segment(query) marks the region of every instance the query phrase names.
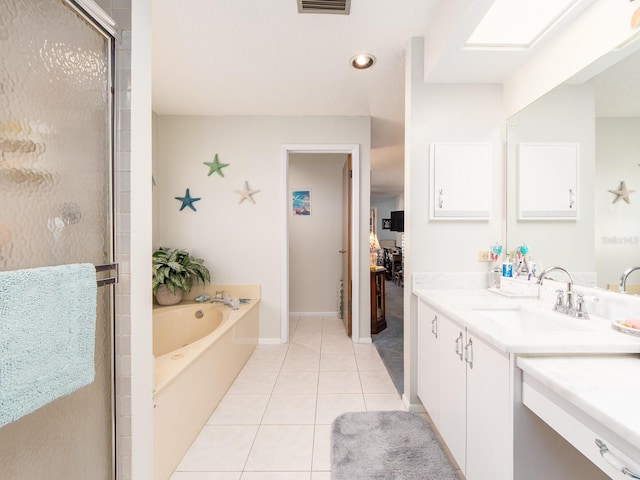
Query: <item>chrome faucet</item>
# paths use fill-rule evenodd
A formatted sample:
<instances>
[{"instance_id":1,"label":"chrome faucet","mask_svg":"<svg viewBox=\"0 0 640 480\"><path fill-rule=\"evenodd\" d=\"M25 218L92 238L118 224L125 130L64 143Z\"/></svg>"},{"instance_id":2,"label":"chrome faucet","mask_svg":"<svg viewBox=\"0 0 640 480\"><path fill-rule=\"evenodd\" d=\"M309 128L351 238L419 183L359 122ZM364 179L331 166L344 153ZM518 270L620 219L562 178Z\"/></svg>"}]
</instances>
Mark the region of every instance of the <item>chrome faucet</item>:
<instances>
[{"instance_id":1,"label":"chrome faucet","mask_svg":"<svg viewBox=\"0 0 640 480\"><path fill-rule=\"evenodd\" d=\"M619 291L623 293L627 292L626 291L626 282L629 275L633 272L637 270L640 270L640 266L637 266L629 268L628 269L624 271L620 278L619 283Z\"/></svg>"},{"instance_id":2,"label":"chrome faucet","mask_svg":"<svg viewBox=\"0 0 640 480\"><path fill-rule=\"evenodd\" d=\"M216 292L215 297L210 300L210 303L221 303L228 306L233 310L239 310L240 299L231 299L227 293L223 297L223 292Z\"/></svg>"},{"instance_id":3,"label":"chrome faucet","mask_svg":"<svg viewBox=\"0 0 640 480\"><path fill-rule=\"evenodd\" d=\"M573 302L573 279L570 273L564 268L557 266L553 266L545 269L541 272L538 278L538 283L542 285L546 275L554 271L559 271L564 273L568 277L566 296L566 302L564 301L562 289L558 291L558 297L555 305L554 306L554 310L571 315L575 313Z\"/></svg>"}]
</instances>

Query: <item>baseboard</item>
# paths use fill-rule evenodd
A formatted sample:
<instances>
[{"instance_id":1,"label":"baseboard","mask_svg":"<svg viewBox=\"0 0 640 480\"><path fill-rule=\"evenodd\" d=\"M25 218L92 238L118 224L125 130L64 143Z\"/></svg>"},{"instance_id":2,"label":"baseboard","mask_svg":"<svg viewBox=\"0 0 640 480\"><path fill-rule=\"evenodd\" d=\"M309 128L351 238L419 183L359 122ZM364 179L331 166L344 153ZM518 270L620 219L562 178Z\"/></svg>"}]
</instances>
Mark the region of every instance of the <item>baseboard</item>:
<instances>
[{"instance_id":1,"label":"baseboard","mask_svg":"<svg viewBox=\"0 0 640 480\"><path fill-rule=\"evenodd\" d=\"M416 413L427 413L426 409L424 407L420 402L413 404L411 404L408 398L403 394L402 396L402 400L404 404L408 411Z\"/></svg>"},{"instance_id":2,"label":"baseboard","mask_svg":"<svg viewBox=\"0 0 640 480\"><path fill-rule=\"evenodd\" d=\"M279 338L259 338L258 340L258 344L263 345L278 345L282 344L281 338L277 337Z\"/></svg>"},{"instance_id":3,"label":"baseboard","mask_svg":"<svg viewBox=\"0 0 640 480\"><path fill-rule=\"evenodd\" d=\"M361 337L356 340L356 343L366 344L370 344L373 343L371 337Z\"/></svg>"},{"instance_id":4,"label":"baseboard","mask_svg":"<svg viewBox=\"0 0 640 480\"><path fill-rule=\"evenodd\" d=\"M290 312L289 315L290 317L294 316L301 317L337 317L337 312L333 311L335 312Z\"/></svg>"}]
</instances>

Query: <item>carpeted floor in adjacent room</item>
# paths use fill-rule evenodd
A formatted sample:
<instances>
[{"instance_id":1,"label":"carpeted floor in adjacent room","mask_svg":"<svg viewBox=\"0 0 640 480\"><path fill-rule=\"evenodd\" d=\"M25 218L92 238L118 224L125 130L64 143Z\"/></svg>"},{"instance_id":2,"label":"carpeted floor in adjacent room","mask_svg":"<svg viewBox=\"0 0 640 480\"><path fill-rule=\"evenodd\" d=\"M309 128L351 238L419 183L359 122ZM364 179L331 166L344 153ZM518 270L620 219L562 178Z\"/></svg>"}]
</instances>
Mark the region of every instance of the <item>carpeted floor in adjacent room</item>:
<instances>
[{"instance_id":1,"label":"carpeted floor in adjacent room","mask_svg":"<svg viewBox=\"0 0 640 480\"><path fill-rule=\"evenodd\" d=\"M377 350L400 396L404 393L404 371L403 348L403 287L397 285L392 281L385 281L385 316L388 327L378 334L372 335L373 343Z\"/></svg>"}]
</instances>

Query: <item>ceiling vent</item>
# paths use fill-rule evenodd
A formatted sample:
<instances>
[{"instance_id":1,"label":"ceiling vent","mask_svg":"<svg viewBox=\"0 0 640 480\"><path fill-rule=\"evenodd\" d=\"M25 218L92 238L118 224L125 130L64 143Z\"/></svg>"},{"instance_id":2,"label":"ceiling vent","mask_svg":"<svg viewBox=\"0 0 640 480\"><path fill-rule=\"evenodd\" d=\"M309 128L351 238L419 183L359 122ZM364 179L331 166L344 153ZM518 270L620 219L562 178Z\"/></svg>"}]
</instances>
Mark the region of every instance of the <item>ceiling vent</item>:
<instances>
[{"instance_id":1,"label":"ceiling vent","mask_svg":"<svg viewBox=\"0 0 640 480\"><path fill-rule=\"evenodd\" d=\"M339 14L348 15L350 12L350 6L351 0L297 0L298 8L299 13L333 14Z\"/></svg>"}]
</instances>

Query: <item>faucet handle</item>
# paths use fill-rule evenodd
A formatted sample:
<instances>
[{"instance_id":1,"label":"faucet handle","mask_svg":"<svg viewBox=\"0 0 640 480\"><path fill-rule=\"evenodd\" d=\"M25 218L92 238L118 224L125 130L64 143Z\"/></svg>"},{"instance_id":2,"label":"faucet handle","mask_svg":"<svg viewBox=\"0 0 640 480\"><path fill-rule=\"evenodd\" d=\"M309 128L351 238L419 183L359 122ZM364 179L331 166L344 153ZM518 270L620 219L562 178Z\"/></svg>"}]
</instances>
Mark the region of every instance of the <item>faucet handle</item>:
<instances>
[{"instance_id":1,"label":"faucet handle","mask_svg":"<svg viewBox=\"0 0 640 480\"><path fill-rule=\"evenodd\" d=\"M584 296L583 294L577 294L577 297L576 308L573 314L577 318L585 319L589 319L589 315L587 311L584 309L585 305L585 301Z\"/></svg>"},{"instance_id":2,"label":"faucet handle","mask_svg":"<svg viewBox=\"0 0 640 480\"><path fill-rule=\"evenodd\" d=\"M557 295L556 299L556 302L554 306L554 311L558 311L563 312L565 311L564 294L564 290L560 289L559 289L555 291Z\"/></svg>"}]
</instances>

